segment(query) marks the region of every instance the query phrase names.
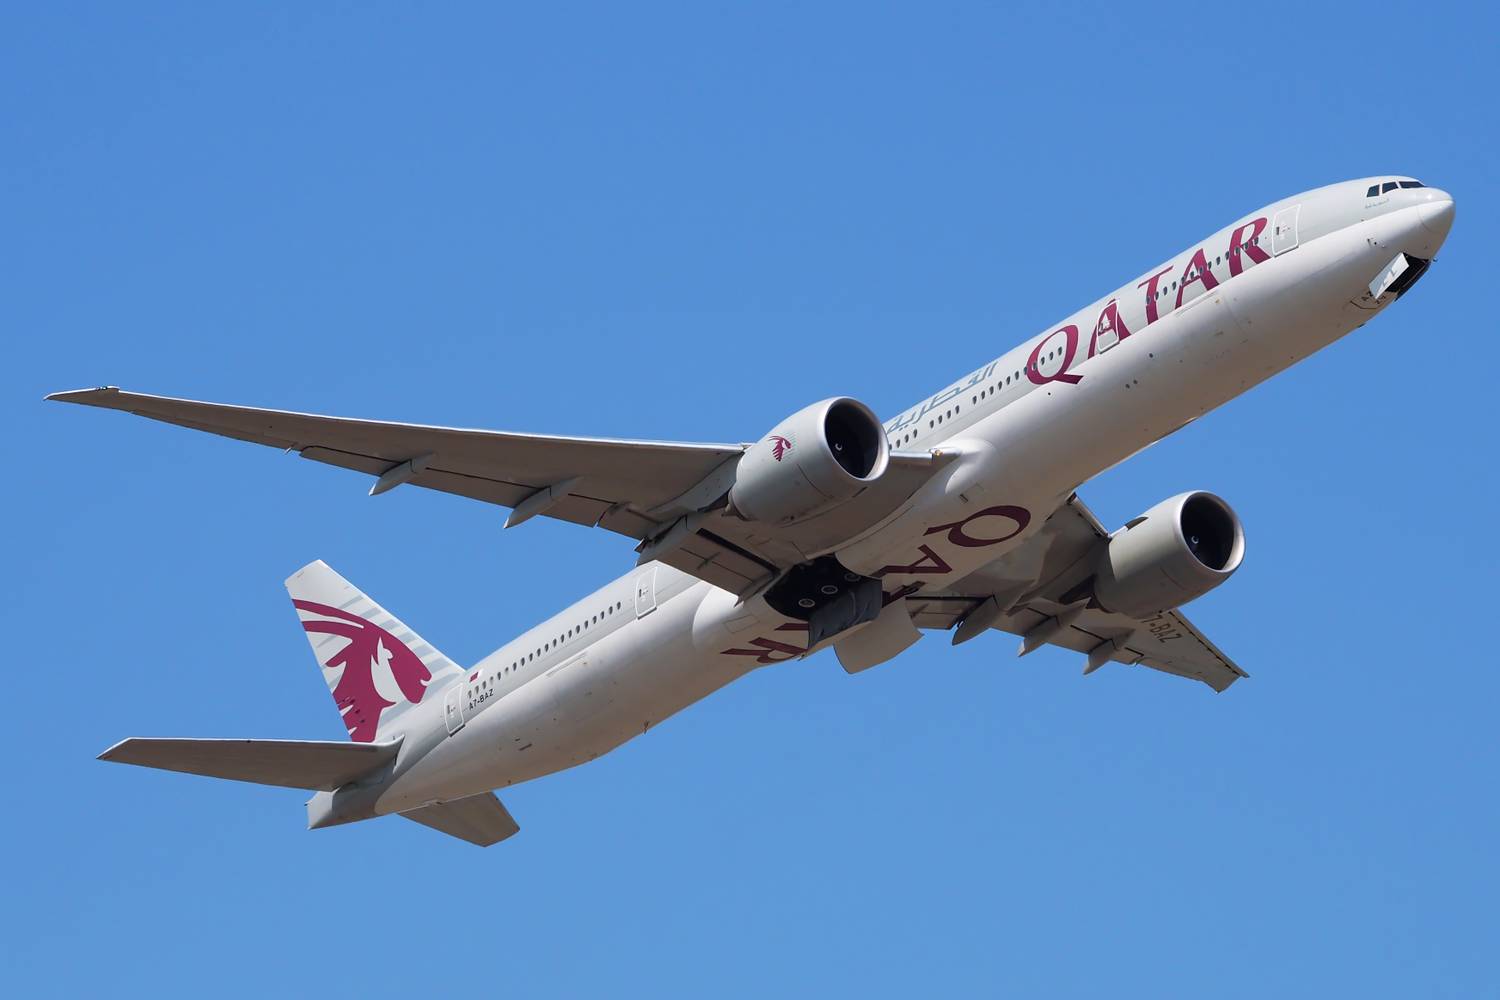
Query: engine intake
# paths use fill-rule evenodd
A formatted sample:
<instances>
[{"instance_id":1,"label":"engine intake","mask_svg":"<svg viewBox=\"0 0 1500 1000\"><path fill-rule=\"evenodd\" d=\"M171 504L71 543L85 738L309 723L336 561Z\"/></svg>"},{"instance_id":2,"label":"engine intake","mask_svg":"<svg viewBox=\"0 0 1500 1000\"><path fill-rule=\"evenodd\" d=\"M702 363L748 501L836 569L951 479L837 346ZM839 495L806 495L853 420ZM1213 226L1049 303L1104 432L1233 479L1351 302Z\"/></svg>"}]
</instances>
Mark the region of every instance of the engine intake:
<instances>
[{"instance_id":1,"label":"engine intake","mask_svg":"<svg viewBox=\"0 0 1500 1000\"><path fill-rule=\"evenodd\" d=\"M883 474L889 462L889 447L883 426L869 408L850 397L837 397L808 406L784 420L740 458L728 499L732 509L745 519L771 524L785 524L822 512L853 498Z\"/></svg>"},{"instance_id":2,"label":"engine intake","mask_svg":"<svg viewBox=\"0 0 1500 1000\"><path fill-rule=\"evenodd\" d=\"M1244 556L1244 535L1241 521L1224 500L1208 492L1192 491L1161 502L1111 536L1095 573L1095 594L1103 608L1142 619L1185 604L1223 583L1237 570Z\"/></svg>"}]
</instances>

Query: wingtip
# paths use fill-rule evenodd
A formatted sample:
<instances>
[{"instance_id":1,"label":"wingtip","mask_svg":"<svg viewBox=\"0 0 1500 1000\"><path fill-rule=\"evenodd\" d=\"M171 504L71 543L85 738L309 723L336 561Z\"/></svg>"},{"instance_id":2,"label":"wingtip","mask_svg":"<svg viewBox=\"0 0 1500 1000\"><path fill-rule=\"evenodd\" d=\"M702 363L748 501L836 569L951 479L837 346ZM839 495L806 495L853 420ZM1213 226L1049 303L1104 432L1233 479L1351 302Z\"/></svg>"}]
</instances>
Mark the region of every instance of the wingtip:
<instances>
[{"instance_id":1,"label":"wingtip","mask_svg":"<svg viewBox=\"0 0 1500 1000\"><path fill-rule=\"evenodd\" d=\"M94 387L56 392L45 395L44 401L53 401L81 403L105 393L116 393L120 390L117 386L106 385Z\"/></svg>"},{"instance_id":2,"label":"wingtip","mask_svg":"<svg viewBox=\"0 0 1500 1000\"><path fill-rule=\"evenodd\" d=\"M129 743L132 739L128 738L119 741L112 745L96 756L96 760L107 761L112 761L115 759L114 755Z\"/></svg>"}]
</instances>

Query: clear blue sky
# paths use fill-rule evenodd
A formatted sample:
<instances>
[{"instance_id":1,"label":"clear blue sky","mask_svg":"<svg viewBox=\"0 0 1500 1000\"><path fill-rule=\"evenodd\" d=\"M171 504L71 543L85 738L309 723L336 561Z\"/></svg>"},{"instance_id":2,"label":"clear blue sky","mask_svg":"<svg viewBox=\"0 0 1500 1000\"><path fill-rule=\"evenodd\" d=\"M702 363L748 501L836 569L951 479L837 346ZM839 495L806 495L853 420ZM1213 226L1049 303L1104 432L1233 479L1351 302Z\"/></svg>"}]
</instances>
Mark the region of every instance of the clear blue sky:
<instances>
[{"instance_id":1,"label":"clear blue sky","mask_svg":"<svg viewBox=\"0 0 1500 1000\"><path fill-rule=\"evenodd\" d=\"M1495 475L1496 16L1491 5L1215 4L1012 10L1013 5L391 5L13 4L0 31L6 422L9 432L4 629L11 644L0 974L13 995L432 996L476 990L509 996L1456 996L1491 994L1497 985ZM541 520L502 534L503 510L413 489L370 500L364 478L226 440L40 400L45 392L94 384L329 413L541 432L718 440L751 439L807 401L849 392L888 416L1247 210L1318 184L1380 172L1407 172L1455 193L1459 219L1439 262L1408 298L1363 330L1084 488L1084 496L1111 525L1184 488L1213 488L1238 508L1250 534L1245 568L1190 613L1254 675L1228 692L1114 666L1083 679L1078 656L1048 650L1019 662L1000 634L954 649L934 634L894 663L850 679L830 656L760 671L595 764L508 792L522 835L484 851L395 819L307 834L300 793L108 766L92 757L123 735L337 738L342 730L280 584L299 565L324 557L457 659L469 662L632 564L628 540Z\"/></svg>"}]
</instances>

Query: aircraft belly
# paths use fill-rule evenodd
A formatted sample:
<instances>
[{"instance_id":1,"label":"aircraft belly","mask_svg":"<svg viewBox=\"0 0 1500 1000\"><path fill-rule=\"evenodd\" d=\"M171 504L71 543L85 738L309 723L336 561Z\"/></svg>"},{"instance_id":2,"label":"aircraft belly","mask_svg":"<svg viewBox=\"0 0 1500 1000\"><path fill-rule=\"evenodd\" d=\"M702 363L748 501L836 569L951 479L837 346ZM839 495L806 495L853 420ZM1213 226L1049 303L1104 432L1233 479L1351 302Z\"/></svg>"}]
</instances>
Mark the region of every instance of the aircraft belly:
<instances>
[{"instance_id":1,"label":"aircraft belly","mask_svg":"<svg viewBox=\"0 0 1500 1000\"><path fill-rule=\"evenodd\" d=\"M463 797L548 775L596 759L744 674L752 665L718 656L724 617L746 614L745 607L735 609L733 595L701 583L661 604L654 612L590 646L586 651L511 692L477 715L398 780L380 801L379 812L402 811L434 801ZM752 614L782 620L759 600Z\"/></svg>"}]
</instances>

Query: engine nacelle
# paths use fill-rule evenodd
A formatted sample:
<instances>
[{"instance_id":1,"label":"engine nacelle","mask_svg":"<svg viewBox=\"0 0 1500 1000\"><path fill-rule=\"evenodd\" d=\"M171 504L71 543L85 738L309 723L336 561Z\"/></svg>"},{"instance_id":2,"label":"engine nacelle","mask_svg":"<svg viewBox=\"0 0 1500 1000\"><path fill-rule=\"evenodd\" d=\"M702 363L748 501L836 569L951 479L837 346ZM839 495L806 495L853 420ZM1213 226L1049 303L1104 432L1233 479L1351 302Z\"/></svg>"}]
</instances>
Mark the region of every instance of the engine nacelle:
<instances>
[{"instance_id":1,"label":"engine nacelle","mask_svg":"<svg viewBox=\"0 0 1500 1000\"><path fill-rule=\"evenodd\" d=\"M1242 524L1226 502L1211 493L1192 491L1164 500L1111 536L1097 566L1094 593L1105 609L1140 619L1181 606L1220 585L1240 566L1245 548Z\"/></svg>"},{"instance_id":2,"label":"engine nacelle","mask_svg":"<svg viewBox=\"0 0 1500 1000\"><path fill-rule=\"evenodd\" d=\"M821 512L850 499L879 478L888 466L889 448L883 425L868 407L852 398L838 397L808 406L780 423L768 435L747 450L738 463L728 501L733 510L747 519L768 524L784 524Z\"/></svg>"}]
</instances>

